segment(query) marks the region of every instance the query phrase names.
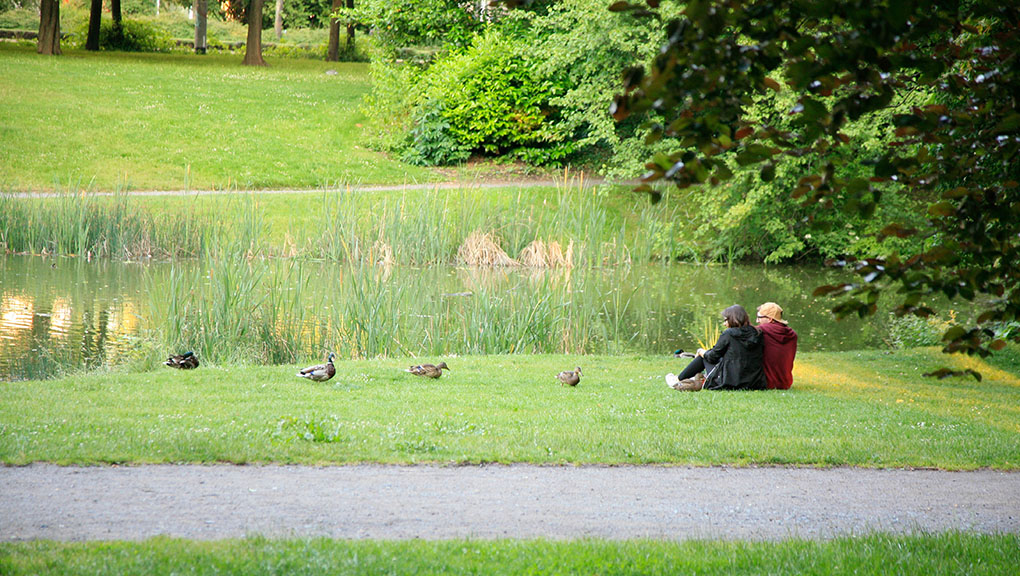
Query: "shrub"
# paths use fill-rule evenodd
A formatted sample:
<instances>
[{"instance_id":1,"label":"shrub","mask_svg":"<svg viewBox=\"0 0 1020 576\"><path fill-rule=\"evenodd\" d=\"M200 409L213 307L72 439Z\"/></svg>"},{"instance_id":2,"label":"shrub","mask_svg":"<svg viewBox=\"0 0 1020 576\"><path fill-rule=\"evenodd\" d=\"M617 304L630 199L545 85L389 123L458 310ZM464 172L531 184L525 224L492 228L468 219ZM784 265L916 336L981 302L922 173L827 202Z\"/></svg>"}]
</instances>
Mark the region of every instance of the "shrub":
<instances>
[{"instance_id":1,"label":"shrub","mask_svg":"<svg viewBox=\"0 0 1020 576\"><path fill-rule=\"evenodd\" d=\"M174 49L175 41L165 29L148 20L135 19L127 20L122 20L120 34L115 32L111 19L103 19L100 24L100 34L99 41L101 50L114 50L134 52L168 52ZM84 46L88 33L88 21L87 19L77 28L76 41L79 46Z\"/></svg>"},{"instance_id":2,"label":"shrub","mask_svg":"<svg viewBox=\"0 0 1020 576\"><path fill-rule=\"evenodd\" d=\"M415 111L412 128L407 136L407 144L401 158L411 164L424 166L457 164L466 160L470 157L470 147L458 142L451 132L451 125L443 113L443 102L436 100L429 100Z\"/></svg>"},{"instance_id":3,"label":"shrub","mask_svg":"<svg viewBox=\"0 0 1020 576\"><path fill-rule=\"evenodd\" d=\"M549 104L549 98L556 93L556 87L533 74L534 66L527 56L525 42L504 35L493 29L478 38L465 50L441 59L424 72L420 80L421 98L413 115L415 123L409 136L408 155L425 161L436 160L446 161L466 158L469 151L478 151L496 155L510 154L539 164L562 158L571 151L569 144L558 140L547 120L557 112Z\"/></svg>"},{"instance_id":4,"label":"shrub","mask_svg":"<svg viewBox=\"0 0 1020 576\"><path fill-rule=\"evenodd\" d=\"M889 344L898 349L939 345L942 341L943 334L956 323L956 315L955 311L950 310L946 319L935 315L924 318L911 315L899 316L890 314L889 331Z\"/></svg>"}]
</instances>

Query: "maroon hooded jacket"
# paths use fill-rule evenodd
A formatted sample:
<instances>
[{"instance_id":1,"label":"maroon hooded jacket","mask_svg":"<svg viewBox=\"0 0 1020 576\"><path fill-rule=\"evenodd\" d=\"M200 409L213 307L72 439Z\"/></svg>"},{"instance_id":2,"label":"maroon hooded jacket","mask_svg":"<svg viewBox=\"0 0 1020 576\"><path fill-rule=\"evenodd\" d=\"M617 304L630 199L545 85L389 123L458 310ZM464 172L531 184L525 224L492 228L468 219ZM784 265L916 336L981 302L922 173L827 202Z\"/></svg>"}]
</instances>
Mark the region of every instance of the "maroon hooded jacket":
<instances>
[{"instance_id":1,"label":"maroon hooded jacket","mask_svg":"<svg viewBox=\"0 0 1020 576\"><path fill-rule=\"evenodd\" d=\"M793 384L792 370L796 352L798 337L795 331L784 324L776 322L771 322L759 325L764 337L764 346L763 365L768 389L789 389Z\"/></svg>"}]
</instances>

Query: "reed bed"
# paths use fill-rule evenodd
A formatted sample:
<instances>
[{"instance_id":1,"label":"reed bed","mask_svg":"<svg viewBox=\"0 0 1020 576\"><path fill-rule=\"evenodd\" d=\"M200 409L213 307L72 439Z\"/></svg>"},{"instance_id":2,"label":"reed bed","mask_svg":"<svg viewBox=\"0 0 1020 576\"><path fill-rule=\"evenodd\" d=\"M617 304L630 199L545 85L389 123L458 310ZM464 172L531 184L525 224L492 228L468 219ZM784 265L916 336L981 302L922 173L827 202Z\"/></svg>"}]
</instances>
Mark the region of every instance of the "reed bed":
<instances>
[{"instance_id":1,"label":"reed bed","mask_svg":"<svg viewBox=\"0 0 1020 576\"><path fill-rule=\"evenodd\" d=\"M125 188L110 196L99 196L86 186L72 185L50 197L23 197L0 191L0 250L12 253L73 255L124 260L236 257L239 250L242 258L314 258L349 264L363 262L418 266L457 264L508 266L517 262L512 255L519 255L523 265L543 267L585 267L626 265L633 261L672 259L695 252L677 248L682 221L668 205L653 207L621 200L604 189L566 178L554 191L517 189L516 194L499 194L464 188L452 191L433 189L392 195L357 191L346 185L321 190L316 207L313 195L295 196L293 204L309 207L281 215L267 212L266 203L278 211L281 206L255 194L236 192L210 199L184 195L156 199L133 196Z\"/></svg>"},{"instance_id":2,"label":"reed bed","mask_svg":"<svg viewBox=\"0 0 1020 576\"><path fill-rule=\"evenodd\" d=\"M167 354L191 349L213 364L235 363L274 364L319 360L330 350L342 358L524 353L618 353L648 349L675 337L676 326L663 325L673 304L666 299L640 298L641 305L633 305L635 291L646 289L643 280L621 279L619 285L593 274L572 274L570 269L528 269L464 268L441 270L359 264L341 267L283 260L252 261L238 258L210 260L203 267L147 269L144 289L151 301L149 318L152 349Z\"/></svg>"}]
</instances>

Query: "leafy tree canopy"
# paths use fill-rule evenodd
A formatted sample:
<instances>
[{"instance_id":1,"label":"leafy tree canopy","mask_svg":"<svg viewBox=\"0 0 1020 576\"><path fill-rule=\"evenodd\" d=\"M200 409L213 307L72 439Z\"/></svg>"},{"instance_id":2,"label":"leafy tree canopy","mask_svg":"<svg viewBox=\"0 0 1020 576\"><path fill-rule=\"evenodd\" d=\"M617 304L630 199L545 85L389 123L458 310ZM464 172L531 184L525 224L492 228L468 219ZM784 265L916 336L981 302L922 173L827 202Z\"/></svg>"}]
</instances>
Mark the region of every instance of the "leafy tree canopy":
<instances>
[{"instance_id":1,"label":"leafy tree canopy","mask_svg":"<svg viewBox=\"0 0 1020 576\"><path fill-rule=\"evenodd\" d=\"M973 327L952 326L944 335L945 351L984 355L1005 345L1003 337L1019 342L1020 273L1020 112L1016 103L1020 90L1020 7L997 0L748 0L694 0L679 17L665 18L658 12L659 0L648 0L643 4L615 3L610 9L665 20L666 40L649 68L632 68L625 73L626 90L613 103L616 120L651 110L663 119L653 129L651 139L673 138L680 143L676 150L653 157L642 189L659 198L651 182L668 181L681 188L731 180L734 166L758 167L760 181L771 182L780 166L814 154L825 161L805 164L792 193L815 222L833 205L867 219L884 201L882 191L892 189L922 201L927 208L920 226L894 222L881 229L877 238L918 238L921 248L909 254L890 249L882 257L837 260L833 263L854 269L858 281L819 288L815 295L843 295L833 311L839 316L874 314L881 293L897 292L896 313L926 316L935 312L923 303L938 295L976 301L981 311ZM889 132L875 150L842 152L851 143L845 128L906 100L908 94L921 95L921 101L890 113ZM786 118L751 113L756 97L769 93L793 95ZM845 170L846 163L863 161L868 174Z\"/></svg>"}]
</instances>

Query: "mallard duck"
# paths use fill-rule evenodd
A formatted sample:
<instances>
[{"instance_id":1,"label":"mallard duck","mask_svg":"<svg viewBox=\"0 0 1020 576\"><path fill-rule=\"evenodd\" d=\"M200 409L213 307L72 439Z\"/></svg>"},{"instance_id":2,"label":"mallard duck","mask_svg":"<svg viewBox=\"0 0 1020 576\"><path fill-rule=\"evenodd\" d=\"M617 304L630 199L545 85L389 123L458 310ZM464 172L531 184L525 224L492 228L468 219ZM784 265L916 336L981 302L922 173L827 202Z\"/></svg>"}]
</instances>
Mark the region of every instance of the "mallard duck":
<instances>
[{"instance_id":1,"label":"mallard duck","mask_svg":"<svg viewBox=\"0 0 1020 576\"><path fill-rule=\"evenodd\" d=\"M438 365L426 364L412 366L404 371L420 376L424 376L436 379L441 377L443 369L449 370L449 368L445 362L440 362Z\"/></svg>"},{"instance_id":2,"label":"mallard duck","mask_svg":"<svg viewBox=\"0 0 1020 576\"><path fill-rule=\"evenodd\" d=\"M334 376L336 371L333 362L334 354L330 353L328 357L327 363L304 368L297 373L297 376L309 379L318 382L323 382L329 380Z\"/></svg>"},{"instance_id":3,"label":"mallard duck","mask_svg":"<svg viewBox=\"0 0 1020 576\"><path fill-rule=\"evenodd\" d=\"M556 377L561 383L561 385L576 386L579 382L582 375L580 367L576 367L574 371L564 371L559 373Z\"/></svg>"},{"instance_id":4,"label":"mallard duck","mask_svg":"<svg viewBox=\"0 0 1020 576\"><path fill-rule=\"evenodd\" d=\"M191 350L182 354L170 356L164 364L167 366L179 369L193 369L199 367L199 362L196 355Z\"/></svg>"}]
</instances>

